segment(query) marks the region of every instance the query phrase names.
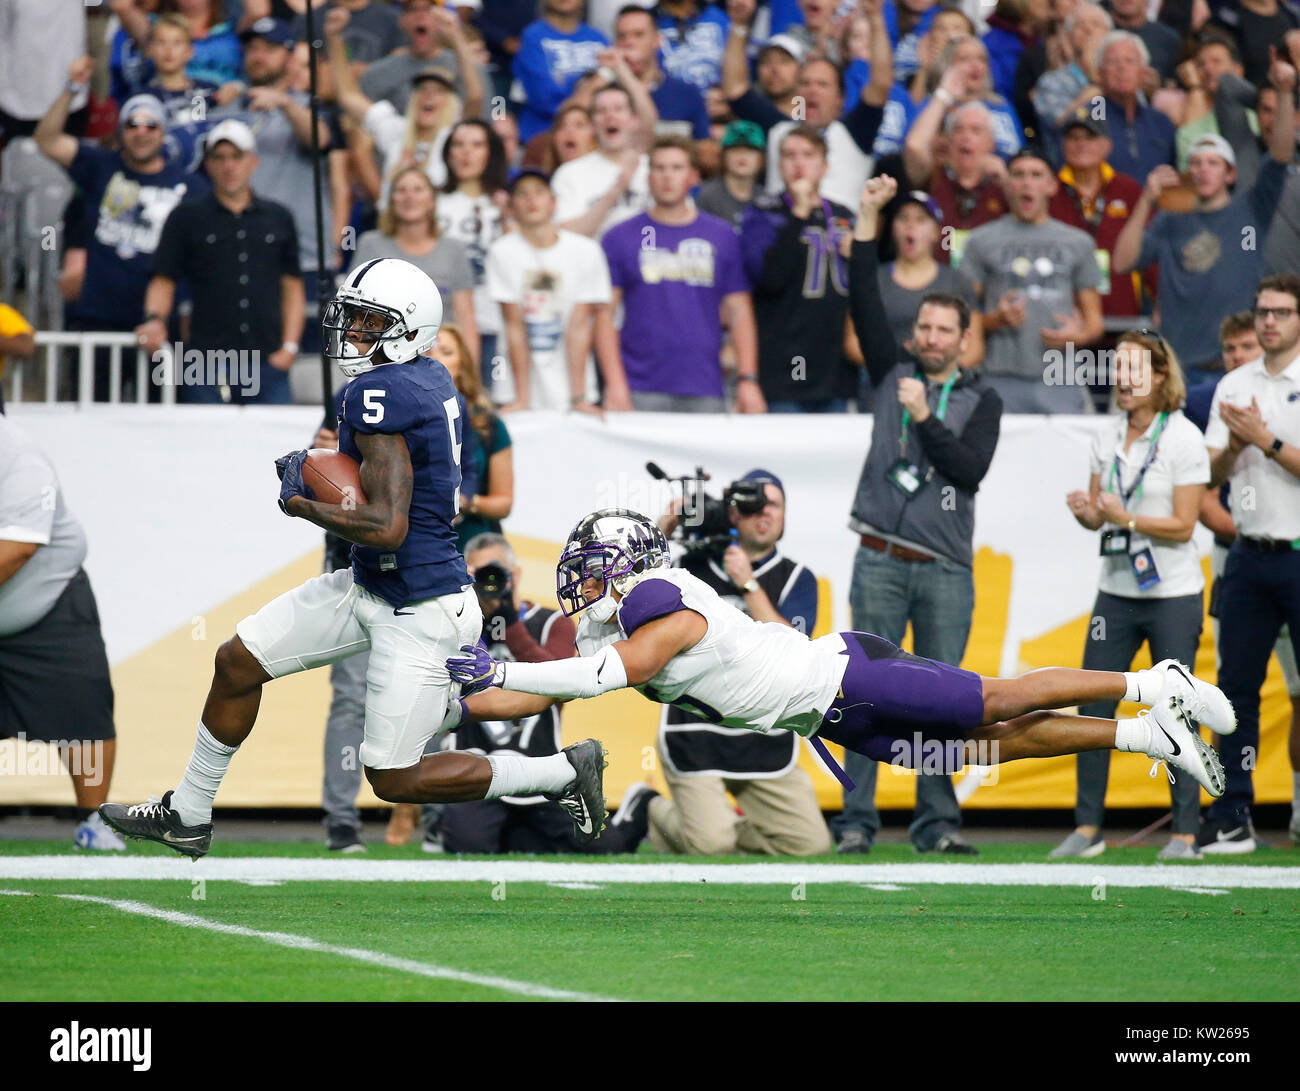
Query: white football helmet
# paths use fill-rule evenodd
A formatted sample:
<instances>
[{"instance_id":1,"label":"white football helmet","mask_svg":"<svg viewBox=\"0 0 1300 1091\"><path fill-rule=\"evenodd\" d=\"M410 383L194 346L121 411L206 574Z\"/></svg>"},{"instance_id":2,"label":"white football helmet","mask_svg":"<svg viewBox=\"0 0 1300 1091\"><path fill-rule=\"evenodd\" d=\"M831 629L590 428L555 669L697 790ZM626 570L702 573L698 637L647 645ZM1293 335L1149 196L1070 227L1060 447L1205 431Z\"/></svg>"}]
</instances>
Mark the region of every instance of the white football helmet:
<instances>
[{"instance_id":1,"label":"white football helmet","mask_svg":"<svg viewBox=\"0 0 1300 1091\"><path fill-rule=\"evenodd\" d=\"M611 586L625 596L637 582L654 570L670 567L671 561L667 540L659 527L644 515L629 509L608 507L585 516L570 534L557 565L557 595L564 613L569 616L600 603L592 612L598 621L608 621L616 606L609 594ZM592 578L604 581L602 595L589 602L582 594L582 582Z\"/></svg>"},{"instance_id":2,"label":"white football helmet","mask_svg":"<svg viewBox=\"0 0 1300 1091\"><path fill-rule=\"evenodd\" d=\"M443 316L443 306L439 291L429 276L410 262L393 258L372 259L351 270L322 316L324 354L351 378L384 364L406 362L426 352L434 345Z\"/></svg>"}]
</instances>

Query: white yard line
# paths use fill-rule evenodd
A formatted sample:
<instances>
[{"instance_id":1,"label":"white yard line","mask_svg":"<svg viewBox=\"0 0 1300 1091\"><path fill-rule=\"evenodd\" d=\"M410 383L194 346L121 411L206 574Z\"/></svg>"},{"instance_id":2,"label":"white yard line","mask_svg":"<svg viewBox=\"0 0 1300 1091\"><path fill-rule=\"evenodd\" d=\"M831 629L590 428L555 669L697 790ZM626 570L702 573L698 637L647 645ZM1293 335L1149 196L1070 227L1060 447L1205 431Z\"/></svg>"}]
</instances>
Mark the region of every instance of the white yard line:
<instances>
[{"instance_id":1,"label":"white yard line","mask_svg":"<svg viewBox=\"0 0 1300 1091\"><path fill-rule=\"evenodd\" d=\"M79 894L56 894L58 898L107 906L125 913L146 917L183 927L254 939L285 948L327 954L423 977L453 981L494 989L532 998L593 1002L609 1002L611 998L490 975L467 972L360 948L336 946L304 936L281 932L263 931L215 921L131 900L119 900ZM20 895L30 893L25 891L0 890L0 895Z\"/></svg>"},{"instance_id":2,"label":"white yard line","mask_svg":"<svg viewBox=\"0 0 1300 1091\"><path fill-rule=\"evenodd\" d=\"M752 864L567 862L465 859L380 861L355 858L211 857L192 863L180 857L113 855L0 856L0 880L194 880L254 882L269 881L598 883L696 883L755 885L792 885L797 883L894 884L904 885L1093 886L1176 888L1191 886L1234 889L1300 889L1300 867L1200 864L1136 866L1073 864L896 863L844 865L783 860Z\"/></svg>"}]
</instances>

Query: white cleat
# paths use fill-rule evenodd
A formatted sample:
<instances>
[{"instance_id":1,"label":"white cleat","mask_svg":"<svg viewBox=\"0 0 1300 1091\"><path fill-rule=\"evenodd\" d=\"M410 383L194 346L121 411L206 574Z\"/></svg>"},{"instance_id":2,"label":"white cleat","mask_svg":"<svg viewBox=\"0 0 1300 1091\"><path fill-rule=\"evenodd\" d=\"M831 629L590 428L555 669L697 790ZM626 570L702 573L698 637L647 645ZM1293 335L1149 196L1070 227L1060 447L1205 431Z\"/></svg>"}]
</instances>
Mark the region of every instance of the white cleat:
<instances>
[{"instance_id":1,"label":"white cleat","mask_svg":"<svg viewBox=\"0 0 1300 1091\"><path fill-rule=\"evenodd\" d=\"M74 843L77 848L98 851L126 851L126 843L108 826L97 812L93 813L77 826L74 835Z\"/></svg>"},{"instance_id":2,"label":"white cleat","mask_svg":"<svg viewBox=\"0 0 1300 1091\"><path fill-rule=\"evenodd\" d=\"M1182 701L1183 708L1190 718L1220 735L1230 735L1237 729L1237 720L1231 703L1218 687L1195 677L1190 670L1174 659L1167 659L1155 665L1153 669L1162 672L1164 685L1162 698L1177 697Z\"/></svg>"},{"instance_id":3,"label":"white cleat","mask_svg":"<svg viewBox=\"0 0 1300 1091\"><path fill-rule=\"evenodd\" d=\"M1203 741L1178 697L1165 697L1151 708L1138 715L1149 719L1150 739L1149 748L1145 753L1156 761L1151 770L1151 776L1155 777L1160 762L1164 763L1168 770L1176 769L1190 775L1214 798L1222 797L1225 789L1225 778L1223 768L1217 752ZM1171 770L1169 774L1172 783L1174 778Z\"/></svg>"}]
</instances>

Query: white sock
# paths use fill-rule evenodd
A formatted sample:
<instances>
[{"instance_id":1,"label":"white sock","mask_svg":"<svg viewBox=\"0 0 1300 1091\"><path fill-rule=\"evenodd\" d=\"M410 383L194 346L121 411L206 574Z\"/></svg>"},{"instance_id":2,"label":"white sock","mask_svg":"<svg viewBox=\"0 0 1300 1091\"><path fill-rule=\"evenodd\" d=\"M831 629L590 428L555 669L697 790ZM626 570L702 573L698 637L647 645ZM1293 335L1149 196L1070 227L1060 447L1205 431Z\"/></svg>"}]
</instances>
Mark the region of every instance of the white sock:
<instances>
[{"instance_id":1,"label":"white sock","mask_svg":"<svg viewBox=\"0 0 1300 1091\"><path fill-rule=\"evenodd\" d=\"M547 757L530 757L495 754L486 756L492 770L492 779L484 799L494 799L510 796L560 792L575 780L575 770L563 752Z\"/></svg>"},{"instance_id":2,"label":"white sock","mask_svg":"<svg viewBox=\"0 0 1300 1091\"><path fill-rule=\"evenodd\" d=\"M1151 735L1148 717L1135 717L1117 720L1115 747L1119 751L1139 753L1146 753L1150 747Z\"/></svg>"},{"instance_id":3,"label":"white sock","mask_svg":"<svg viewBox=\"0 0 1300 1091\"><path fill-rule=\"evenodd\" d=\"M227 746L217 741L200 720L194 749L183 778L172 794L171 805L186 825L200 825L211 821L213 800L229 767L231 759L238 748Z\"/></svg>"},{"instance_id":4,"label":"white sock","mask_svg":"<svg viewBox=\"0 0 1300 1091\"><path fill-rule=\"evenodd\" d=\"M1133 672L1124 672L1126 691L1124 700L1150 706L1160 699L1164 686L1164 673L1150 668Z\"/></svg>"}]
</instances>

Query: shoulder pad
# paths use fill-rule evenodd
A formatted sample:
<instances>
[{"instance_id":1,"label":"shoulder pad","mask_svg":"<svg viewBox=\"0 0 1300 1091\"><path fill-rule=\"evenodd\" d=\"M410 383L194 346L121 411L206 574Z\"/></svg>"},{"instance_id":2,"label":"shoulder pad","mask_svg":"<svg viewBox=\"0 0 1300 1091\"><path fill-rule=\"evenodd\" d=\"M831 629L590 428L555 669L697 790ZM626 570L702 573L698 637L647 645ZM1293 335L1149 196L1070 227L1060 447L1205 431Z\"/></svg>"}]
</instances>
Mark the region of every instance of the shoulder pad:
<instances>
[{"instance_id":1,"label":"shoulder pad","mask_svg":"<svg viewBox=\"0 0 1300 1091\"><path fill-rule=\"evenodd\" d=\"M630 636L636 629L649 622L685 608L680 588L669 580L650 576L639 582L621 601L618 612L619 621L624 633Z\"/></svg>"}]
</instances>

